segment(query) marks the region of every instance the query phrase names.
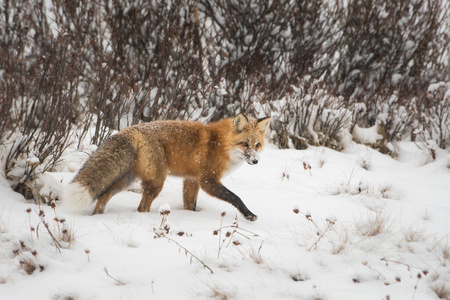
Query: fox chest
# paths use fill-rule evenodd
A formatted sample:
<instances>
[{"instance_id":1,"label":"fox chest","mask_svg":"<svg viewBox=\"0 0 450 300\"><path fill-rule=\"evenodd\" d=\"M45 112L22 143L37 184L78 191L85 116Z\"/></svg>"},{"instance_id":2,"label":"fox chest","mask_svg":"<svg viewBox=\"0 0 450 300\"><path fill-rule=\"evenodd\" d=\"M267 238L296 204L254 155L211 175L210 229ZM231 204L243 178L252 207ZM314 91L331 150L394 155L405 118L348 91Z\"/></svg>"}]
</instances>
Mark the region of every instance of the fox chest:
<instances>
[{"instance_id":1,"label":"fox chest","mask_svg":"<svg viewBox=\"0 0 450 300\"><path fill-rule=\"evenodd\" d=\"M243 154L238 151L234 150L231 150L229 153L230 159L229 163L228 163L226 172L229 172L234 170L240 166L244 161L242 155Z\"/></svg>"}]
</instances>

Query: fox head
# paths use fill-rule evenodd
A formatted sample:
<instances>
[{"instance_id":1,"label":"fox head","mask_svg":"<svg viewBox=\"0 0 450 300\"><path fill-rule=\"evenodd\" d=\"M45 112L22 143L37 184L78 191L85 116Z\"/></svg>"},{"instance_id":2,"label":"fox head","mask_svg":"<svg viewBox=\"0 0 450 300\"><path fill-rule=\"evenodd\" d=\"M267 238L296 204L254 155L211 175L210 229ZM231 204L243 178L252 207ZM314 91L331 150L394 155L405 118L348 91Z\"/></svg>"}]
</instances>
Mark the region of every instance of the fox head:
<instances>
[{"instance_id":1,"label":"fox head","mask_svg":"<svg viewBox=\"0 0 450 300\"><path fill-rule=\"evenodd\" d=\"M232 143L232 150L243 158L248 164L253 165L258 163L259 159L259 152L263 149L265 142L265 134L271 119L268 117L257 119L248 118L242 114L238 114L233 121L233 129L234 131Z\"/></svg>"}]
</instances>

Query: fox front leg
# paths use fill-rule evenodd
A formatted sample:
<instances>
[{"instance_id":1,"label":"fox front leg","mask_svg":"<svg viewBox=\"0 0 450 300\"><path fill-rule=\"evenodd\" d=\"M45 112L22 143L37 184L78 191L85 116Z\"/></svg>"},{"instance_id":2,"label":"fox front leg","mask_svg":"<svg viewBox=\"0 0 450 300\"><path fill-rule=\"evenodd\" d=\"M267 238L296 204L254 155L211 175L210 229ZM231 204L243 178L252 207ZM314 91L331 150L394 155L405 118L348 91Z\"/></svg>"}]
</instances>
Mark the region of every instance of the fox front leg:
<instances>
[{"instance_id":1,"label":"fox front leg","mask_svg":"<svg viewBox=\"0 0 450 300\"><path fill-rule=\"evenodd\" d=\"M219 181L211 180L203 180L201 183L201 188L207 193L212 196L217 198L228 202L237 208L244 216L247 220L252 221L257 221L257 216L250 211L239 197L229 190L221 183Z\"/></svg>"},{"instance_id":2,"label":"fox front leg","mask_svg":"<svg viewBox=\"0 0 450 300\"><path fill-rule=\"evenodd\" d=\"M189 210L195 211L196 209L197 198L200 186L199 182L196 180L189 179L185 179L183 183L183 195L184 209Z\"/></svg>"}]
</instances>

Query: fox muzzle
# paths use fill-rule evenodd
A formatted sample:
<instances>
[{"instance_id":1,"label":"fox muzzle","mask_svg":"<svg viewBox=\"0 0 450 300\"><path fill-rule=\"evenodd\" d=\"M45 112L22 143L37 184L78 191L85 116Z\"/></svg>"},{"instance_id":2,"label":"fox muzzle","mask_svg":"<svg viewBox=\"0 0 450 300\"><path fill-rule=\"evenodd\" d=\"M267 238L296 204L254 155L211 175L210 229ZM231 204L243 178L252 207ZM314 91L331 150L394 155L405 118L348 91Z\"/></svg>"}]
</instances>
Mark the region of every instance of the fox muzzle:
<instances>
[{"instance_id":1,"label":"fox muzzle","mask_svg":"<svg viewBox=\"0 0 450 300\"><path fill-rule=\"evenodd\" d=\"M259 161L259 156L258 151L257 153L254 149L248 148L247 148L243 156L245 160L248 164L253 165L257 164Z\"/></svg>"}]
</instances>

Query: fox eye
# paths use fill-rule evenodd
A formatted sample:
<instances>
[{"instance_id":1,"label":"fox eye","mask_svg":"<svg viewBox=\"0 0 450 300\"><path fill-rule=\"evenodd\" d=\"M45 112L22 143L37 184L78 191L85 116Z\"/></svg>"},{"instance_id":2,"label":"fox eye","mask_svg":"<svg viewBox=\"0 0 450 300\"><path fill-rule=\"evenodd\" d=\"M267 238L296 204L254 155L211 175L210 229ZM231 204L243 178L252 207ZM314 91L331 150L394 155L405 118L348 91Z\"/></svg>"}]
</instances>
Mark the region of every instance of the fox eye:
<instances>
[{"instance_id":1,"label":"fox eye","mask_svg":"<svg viewBox=\"0 0 450 300\"><path fill-rule=\"evenodd\" d=\"M249 148L247 147L249 147L248 143L244 142L240 143L245 147Z\"/></svg>"},{"instance_id":2,"label":"fox eye","mask_svg":"<svg viewBox=\"0 0 450 300\"><path fill-rule=\"evenodd\" d=\"M255 149L259 149L261 146L261 144L260 143L256 143L255 147L257 148Z\"/></svg>"}]
</instances>

